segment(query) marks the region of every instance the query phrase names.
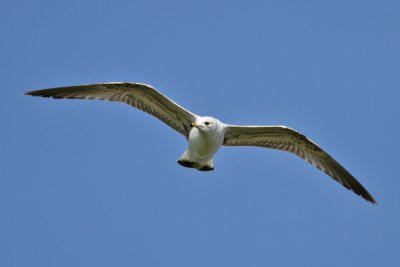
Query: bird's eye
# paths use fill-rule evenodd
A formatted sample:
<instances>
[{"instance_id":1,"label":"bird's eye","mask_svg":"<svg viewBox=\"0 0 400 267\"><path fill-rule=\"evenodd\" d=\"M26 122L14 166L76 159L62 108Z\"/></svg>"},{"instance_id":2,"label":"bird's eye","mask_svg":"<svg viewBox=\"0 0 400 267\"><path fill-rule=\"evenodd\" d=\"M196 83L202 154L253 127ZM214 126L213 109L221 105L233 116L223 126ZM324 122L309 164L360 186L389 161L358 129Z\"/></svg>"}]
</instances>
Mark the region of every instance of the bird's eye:
<instances>
[{"instance_id":1,"label":"bird's eye","mask_svg":"<svg viewBox=\"0 0 400 267\"><path fill-rule=\"evenodd\" d=\"M206 121L205 124L206 126L210 125L210 122Z\"/></svg>"}]
</instances>

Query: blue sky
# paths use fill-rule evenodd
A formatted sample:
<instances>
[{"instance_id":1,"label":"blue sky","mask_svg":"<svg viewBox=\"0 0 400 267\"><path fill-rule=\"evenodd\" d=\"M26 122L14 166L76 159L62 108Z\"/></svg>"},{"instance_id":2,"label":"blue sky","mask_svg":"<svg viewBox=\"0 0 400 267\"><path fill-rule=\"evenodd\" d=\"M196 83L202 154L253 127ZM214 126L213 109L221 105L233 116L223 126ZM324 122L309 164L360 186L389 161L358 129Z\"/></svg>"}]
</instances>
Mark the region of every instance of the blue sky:
<instances>
[{"instance_id":1,"label":"blue sky","mask_svg":"<svg viewBox=\"0 0 400 267\"><path fill-rule=\"evenodd\" d=\"M2 102L0 106L0 266L342 266L400 266L399 229L400 179L397 168L398 163L400 60L400 4L396 1L123 1L49 1L2 0L0 4L0 63ZM42 88L111 81L133 81L151 84L183 106L200 115L212 115L227 123L240 124L276 124L290 126L314 140L348 169L373 194L379 204L374 206L339 185L323 173L288 153L256 148L222 148L216 156L214 172L204 173L180 167L176 161L187 146L184 138L157 120L126 105L95 101L59 101L24 96L23 92Z\"/></svg>"}]
</instances>

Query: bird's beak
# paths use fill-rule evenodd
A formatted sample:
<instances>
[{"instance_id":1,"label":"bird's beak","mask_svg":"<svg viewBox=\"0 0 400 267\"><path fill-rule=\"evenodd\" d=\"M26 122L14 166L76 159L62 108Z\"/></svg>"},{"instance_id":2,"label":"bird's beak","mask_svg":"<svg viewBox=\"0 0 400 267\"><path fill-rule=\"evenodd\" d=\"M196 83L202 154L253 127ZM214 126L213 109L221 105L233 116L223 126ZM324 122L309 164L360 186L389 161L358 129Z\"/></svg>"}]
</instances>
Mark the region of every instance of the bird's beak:
<instances>
[{"instance_id":1,"label":"bird's beak","mask_svg":"<svg viewBox=\"0 0 400 267\"><path fill-rule=\"evenodd\" d=\"M191 122L191 127L199 128L198 127L198 126L194 121L192 124Z\"/></svg>"}]
</instances>

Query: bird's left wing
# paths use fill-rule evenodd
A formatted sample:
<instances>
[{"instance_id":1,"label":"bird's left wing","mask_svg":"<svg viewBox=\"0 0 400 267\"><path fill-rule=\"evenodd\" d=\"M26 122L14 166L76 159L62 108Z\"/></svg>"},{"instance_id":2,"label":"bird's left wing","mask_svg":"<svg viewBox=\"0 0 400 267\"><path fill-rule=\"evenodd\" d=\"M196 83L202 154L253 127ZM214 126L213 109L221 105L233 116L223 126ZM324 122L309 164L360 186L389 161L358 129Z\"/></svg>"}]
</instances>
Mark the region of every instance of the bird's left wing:
<instances>
[{"instance_id":1,"label":"bird's left wing","mask_svg":"<svg viewBox=\"0 0 400 267\"><path fill-rule=\"evenodd\" d=\"M350 190L351 190L365 199L375 204L377 203L370 193L343 167L334 159L316 144L297 131L284 126L227 126L225 134L224 146L255 146L276 149L291 152L304 159L324 172Z\"/></svg>"},{"instance_id":2,"label":"bird's left wing","mask_svg":"<svg viewBox=\"0 0 400 267\"><path fill-rule=\"evenodd\" d=\"M191 123L195 121L196 115L190 112L171 100L149 85L138 83L115 82L111 83L106 83L82 85L47 89L27 92L26 95L49 97L56 99L90 99L105 100L121 102L128 104L156 117L168 125L188 138Z\"/></svg>"}]
</instances>

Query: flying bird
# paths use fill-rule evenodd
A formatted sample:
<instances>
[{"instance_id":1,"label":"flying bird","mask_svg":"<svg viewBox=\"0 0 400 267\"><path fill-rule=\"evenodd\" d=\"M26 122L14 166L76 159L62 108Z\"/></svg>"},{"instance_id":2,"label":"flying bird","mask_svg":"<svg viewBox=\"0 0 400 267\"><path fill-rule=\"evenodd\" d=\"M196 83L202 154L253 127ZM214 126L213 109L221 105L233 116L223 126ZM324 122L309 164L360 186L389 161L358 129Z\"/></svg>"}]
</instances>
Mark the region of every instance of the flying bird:
<instances>
[{"instance_id":1,"label":"flying bird","mask_svg":"<svg viewBox=\"0 0 400 267\"><path fill-rule=\"evenodd\" d=\"M243 126L226 124L213 117L197 115L185 109L167 97L151 86L142 83L112 82L108 83L93 84L53 88L28 92L25 95L48 97L59 99L92 99L122 102L137 108L156 117L186 137L188 144L187 149L177 162L184 167L194 168L200 171L214 171L213 157L221 146L252 146L276 149L293 153L321 170L348 189L374 204L377 203L369 192L341 165L315 143L300 133L285 126Z\"/></svg>"}]
</instances>

